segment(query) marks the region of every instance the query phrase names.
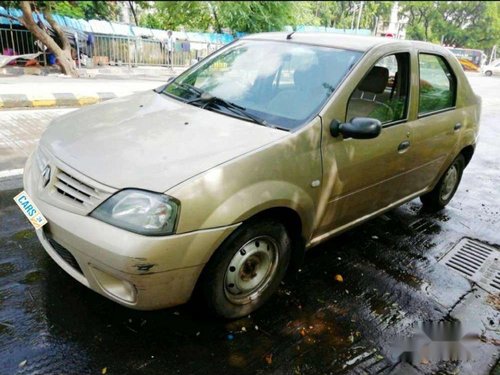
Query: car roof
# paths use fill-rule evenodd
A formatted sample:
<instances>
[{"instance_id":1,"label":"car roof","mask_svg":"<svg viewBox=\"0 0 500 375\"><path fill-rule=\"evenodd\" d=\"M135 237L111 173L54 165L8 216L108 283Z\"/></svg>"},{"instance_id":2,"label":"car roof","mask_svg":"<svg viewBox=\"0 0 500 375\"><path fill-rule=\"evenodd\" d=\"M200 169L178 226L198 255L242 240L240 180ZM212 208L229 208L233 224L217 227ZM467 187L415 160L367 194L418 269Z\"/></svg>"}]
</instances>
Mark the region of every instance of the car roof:
<instances>
[{"instance_id":1,"label":"car roof","mask_svg":"<svg viewBox=\"0 0 500 375\"><path fill-rule=\"evenodd\" d=\"M283 32L271 32L267 33L252 34L241 38L247 40L256 40L285 41L295 43L307 44L333 47L341 49L355 50L364 52L381 45L394 44L394 47L412 47L444 51L444 48L438 45L425 42L408 40L402 40L384 37L363 36L357 35L335 33L319 32L310 33L306 32L295 32L288 41L286 36L291 33Z\"/></svg>"}]
</instances>

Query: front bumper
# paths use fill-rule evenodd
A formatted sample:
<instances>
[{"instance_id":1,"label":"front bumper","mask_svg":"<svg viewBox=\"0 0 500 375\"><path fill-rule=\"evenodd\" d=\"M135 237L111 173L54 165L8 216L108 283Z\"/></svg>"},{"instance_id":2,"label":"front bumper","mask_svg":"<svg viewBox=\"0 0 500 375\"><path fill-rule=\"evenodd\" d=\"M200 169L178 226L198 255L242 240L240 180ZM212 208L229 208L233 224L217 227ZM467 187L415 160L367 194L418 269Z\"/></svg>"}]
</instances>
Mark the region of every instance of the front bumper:
<instances>
[{"instance_id":1,"label":"front bumper","mask_svg":"<svg viewBox=\"0 0 500 375\"><path fill-rule=\"evenodd\" d=\"M46 225L37 231L37 235L46 252L69 274L84 285L108 298L128 307L143 310L159 309L184 303L189 299L204 265L222 242L238 225L161 237L150 237L132 233L105 223L93 218L62 209L41 198L46 196L40 193L39 172L32 165L30 157L25 168L24 187L48 221Z\"/></svg>"}]
</instances>

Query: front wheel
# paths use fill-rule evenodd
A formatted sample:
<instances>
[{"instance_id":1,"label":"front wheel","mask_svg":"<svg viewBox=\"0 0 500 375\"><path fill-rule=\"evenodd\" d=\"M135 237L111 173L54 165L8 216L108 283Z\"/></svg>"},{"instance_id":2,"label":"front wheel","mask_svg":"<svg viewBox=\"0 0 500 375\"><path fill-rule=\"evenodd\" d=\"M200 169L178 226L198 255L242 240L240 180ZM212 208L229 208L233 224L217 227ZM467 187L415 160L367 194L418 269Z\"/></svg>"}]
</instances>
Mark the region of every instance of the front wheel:
<instances>
[{"instance_id":1,"label":"front wheel","mask_svg":"<svg viewBox=\"0 0 500 375\"><path fill-rule=\"evenodd\" d=\"M230 236L215 253L203 272L201 283L202 296L208 308L216 315L228 318L236 318L244 316L254 311L267 301L278 288L285 274L290 261L291 249L291 241L284 225L275 219L263 219L245 223Z\"/></svg>"},{"instance_id":2,"label":"front wheel","mask_svg":"<svg viewBox=\"0 0 500 375\"><path fill-rule=\"evenodd\" d=\"M465 159L461 153L451 164L432 191L421 196L420 199L424 206L431 211L437 211L443 209L452 199L459 185L465 165Z\"/></svg>"},{"instance_id":3,"label":"front wheel","mask_svg":"<svg viewBox=\"0 0 500 375\"><path fill-rule=\"evenodd\" d=\"M492 71L489 71L489 70L485 72L485 75L488 76L492 76Z\"/></svg>"}]
</instances>

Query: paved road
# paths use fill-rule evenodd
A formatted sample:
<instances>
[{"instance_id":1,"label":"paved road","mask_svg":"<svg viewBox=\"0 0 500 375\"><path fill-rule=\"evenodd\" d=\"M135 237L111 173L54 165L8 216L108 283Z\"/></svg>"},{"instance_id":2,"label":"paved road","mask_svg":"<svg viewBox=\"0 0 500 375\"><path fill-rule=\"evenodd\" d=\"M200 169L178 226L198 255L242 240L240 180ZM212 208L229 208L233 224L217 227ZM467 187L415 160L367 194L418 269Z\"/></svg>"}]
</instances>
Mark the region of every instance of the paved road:
<instances>
[{"instance_id":1,"label":"paved road","mask_svg":"<svg viewBox=\"0 0 500 375\"><path fill-rule=\"evenodd\" d=\"M437 214L423 212L417 199L311 250L300 273L281 287L276 297L259 311L246 318L229 322L208 318L195 304L154 312L138 312L116 305L82 286L68 276L44 253L29 225L11 200L18 189L0 192L0 373L42 373L99 374L105 367L108 374L268 374L398 373L441 373L488 374L498 359L500 332L500 302L437 260L464 237L474 238L500 248L500 178L498 156L500 140L500 98L497 93L499 80L474 76L471 81L484 102L481 139L475 156L465 172L460 188L448 208ZM390 342L399 337L407 337L414 322L455 318L474 323L471 361L463 363L419 363L414 366L398 364ZM337 274L344 276L342 284L334 279Z\"/></svg>"}]
</instances>

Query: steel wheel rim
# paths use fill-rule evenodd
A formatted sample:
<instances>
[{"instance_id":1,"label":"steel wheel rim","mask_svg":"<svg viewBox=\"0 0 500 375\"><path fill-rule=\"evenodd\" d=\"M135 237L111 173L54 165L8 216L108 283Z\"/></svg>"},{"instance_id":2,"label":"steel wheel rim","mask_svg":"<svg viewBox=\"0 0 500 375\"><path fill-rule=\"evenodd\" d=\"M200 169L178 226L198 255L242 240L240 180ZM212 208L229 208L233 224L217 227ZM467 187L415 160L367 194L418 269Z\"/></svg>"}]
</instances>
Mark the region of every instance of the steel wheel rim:
<instances>
[{"instance_id":1,"label":"steel wheel rim","mask_svg":"<svg viewBox=\"0 0 500 375\"><path fill-rule=\"evenodd\" d=\"M454 164L452 167L450 167L445 176L443 180L443 186L441 192L441 199L444 201L448 199L450 199L449 198L453 192L458 180L458 172L457 168Z\"/></svg>"},{"instance_id":2,"label":"steel wheel rim","mask_svg":"<svg viewBox=\"0 0 500 375\"><path fill-rule=\"evenodd\" d=\"M246 243L235 253L226 270L224 281L224 291L227 298L232 302L236 304L245 304L254 300L264 292L271 282L276 272L279 259L278 244L271 236L260 236L252 239Z\"/></svg>"}]
</instances>

